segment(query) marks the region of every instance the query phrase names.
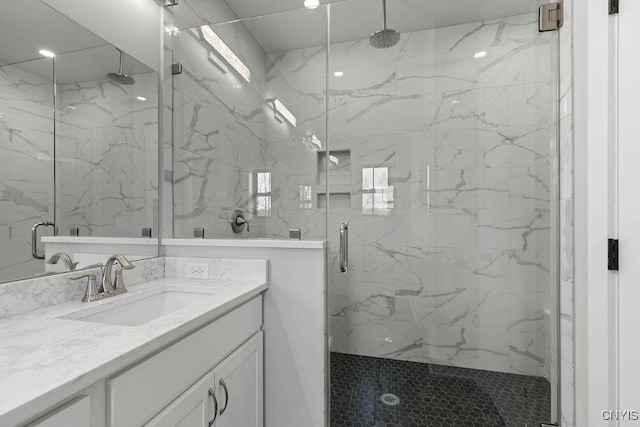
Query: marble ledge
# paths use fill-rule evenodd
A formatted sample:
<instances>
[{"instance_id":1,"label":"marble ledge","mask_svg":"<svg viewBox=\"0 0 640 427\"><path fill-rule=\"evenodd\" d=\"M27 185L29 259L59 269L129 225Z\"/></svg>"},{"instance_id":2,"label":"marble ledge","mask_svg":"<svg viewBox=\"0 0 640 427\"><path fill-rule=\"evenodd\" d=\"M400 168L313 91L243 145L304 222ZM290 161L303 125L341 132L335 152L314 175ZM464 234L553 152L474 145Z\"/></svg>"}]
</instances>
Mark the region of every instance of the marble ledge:
<instances>
[{"instance_id":1,"label":"marble ledge","mask_svg":"<svg viewBox=\"0 0 640 427\"><path fill-rule=\"evenodd\" d=\"M59 243L82 244L110 244L133 245L152 245L157 246L159 241L158 238L134 238L112 237L82 236L43 236L40 240L44 243Z\"/></svg>"},{"instance_id":2,"label":"marble ledge","mask_svg":"<svg viewBox=\"0 0 640 427\"><path fill-rule=\"evenodd\" d=\"M206 280L175 278L163 278L130 287L128 294L106 301L116 303L117 298L130 298L145 292L160 292L164 290L193 291L195 287L213 296L207 299L138 326L125 326L78 321L63 318L100 303L84 303L77 301L62 304L0 321L0 342L5 343L0 350L0 425L14 425L54 405L93 384L150 355L256 297L267 289L266 279L256 281Z\"/></svg>"},{"instance_id":3,"label":"marble ledge","mask_svg":"<svg viewBox=\"0 0 640 427\"><path fill-rule=\"evenodd\" d=\"M326 241L322 240L290 240L268 239L162 239L162 246L187 246L218 247L241 247L264 248L308 249L324 249L326 246Z\"/></svg>"}]
</instances>

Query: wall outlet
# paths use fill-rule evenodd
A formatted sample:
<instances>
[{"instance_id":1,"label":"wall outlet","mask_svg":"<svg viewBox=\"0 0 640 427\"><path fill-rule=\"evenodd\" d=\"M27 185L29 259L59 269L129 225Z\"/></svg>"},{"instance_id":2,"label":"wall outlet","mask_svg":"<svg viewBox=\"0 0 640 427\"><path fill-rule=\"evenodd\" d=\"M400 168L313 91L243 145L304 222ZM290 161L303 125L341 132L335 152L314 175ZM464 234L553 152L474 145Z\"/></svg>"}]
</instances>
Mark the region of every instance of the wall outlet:
<instances>
[{"instance_id":1,"label":"wall outlet","mask_svg":"<svg viewBox=\"0 0 640 427\"><path fill-rule=\"evenodd\" d=\"M186 276L187 278L204 279L209 279L208 268L208 264L204 263L186 263L186 271L187 269Z\"/></svg>"}]
</instances>

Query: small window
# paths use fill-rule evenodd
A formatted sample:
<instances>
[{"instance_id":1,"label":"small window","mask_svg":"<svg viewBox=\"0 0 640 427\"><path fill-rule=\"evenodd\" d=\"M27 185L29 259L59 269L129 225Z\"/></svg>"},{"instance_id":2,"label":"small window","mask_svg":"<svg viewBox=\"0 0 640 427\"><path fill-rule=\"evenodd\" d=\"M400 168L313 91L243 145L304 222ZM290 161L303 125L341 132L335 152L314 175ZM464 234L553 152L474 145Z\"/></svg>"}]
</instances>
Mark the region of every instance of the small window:
<instances>
[{"instance_id":1,"label":"small window","mask_svg":"<svg viewBox=\"0 0 640 427\"><path fill-rule=\"evenodd\" d=\"M362 211L363 215L386 215L390 213L394 206L394 190L393 186L389 186L389 168L384 167L378 168L363 168L362 183Z\"/></svg>"},{"instance_id":2,"label":"small window","mask_svg":"<svg viewBox=\"0 0 640 427\"><path fill-rule=\"evenodd\" d=\"M312 209L313 205L312 204L312 190L311 186L301 185L299 187L300 209Z\"/></svg>"},{"instance_id":3,"label":"small window","mask_svg":"<svg viewBox=\"0 0 640 427\"><path fill-rule=\"evenodd\" d=\"M271 216L271 172L258 172L256 175L257 184L256 199L256 216Z\"/></svg>"}]
</instances>

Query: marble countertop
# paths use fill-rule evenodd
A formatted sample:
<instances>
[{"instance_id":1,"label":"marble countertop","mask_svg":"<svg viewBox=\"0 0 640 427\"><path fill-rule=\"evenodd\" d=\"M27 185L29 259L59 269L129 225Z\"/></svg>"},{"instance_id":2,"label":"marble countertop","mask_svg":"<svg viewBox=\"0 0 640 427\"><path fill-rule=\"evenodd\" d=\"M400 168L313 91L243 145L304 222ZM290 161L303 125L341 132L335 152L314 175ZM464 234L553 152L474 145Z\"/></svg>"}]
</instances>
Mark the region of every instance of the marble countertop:
<instances>
[{"instance_id":1,"label":"marble countertop","mask_svg":"<svg viewBox=\"0 0 640 427\"><path fill-rule=\"evenodd\" d=\"M79 301L61 304L0 321L0 425L13 425L45 410L96 382L103 379L162 348L257 296L267 288L265 281L240 281L204 280L177 278L163 278L128 287L129 293L97 302L85 303ZM125 302L124 298L134 298L144 292L155 292L163 290L180 290L209 293L213 296L138 326L123 326L59 318L63 316L73 316L82 310L99 305Z\"/></svg>"}]
</instances>

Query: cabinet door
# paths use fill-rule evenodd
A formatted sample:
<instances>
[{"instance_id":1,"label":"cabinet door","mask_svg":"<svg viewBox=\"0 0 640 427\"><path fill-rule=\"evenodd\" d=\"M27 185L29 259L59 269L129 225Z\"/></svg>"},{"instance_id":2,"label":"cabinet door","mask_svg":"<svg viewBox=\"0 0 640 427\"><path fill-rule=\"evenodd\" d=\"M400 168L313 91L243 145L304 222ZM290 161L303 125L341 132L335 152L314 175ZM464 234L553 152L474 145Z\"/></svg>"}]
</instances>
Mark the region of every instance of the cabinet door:
<instances>
[{"instance_id":1,"label":"cabinet door","mask_svg":"<svg viewBox=\"0 0 640 427\"><path fill-rule=\"evenodd\" d=\"M219 409L215 427L263 427L263 333L259 332L215 368L216 384L215 392L218 397Z\"/></svg>"},{"instance_id":2,"label":"cabinet door","mask_svg":"<svg viewBox=\"0 0 640 427\"><path fill-rule=\"evenodd\" d=\"M215 376L213 371L211 371L176 399L167 407L144 426L163 427L208 427L214 418L214 411L216 404L213 389L215 386Z\"/></svg>"}]
</instances>

